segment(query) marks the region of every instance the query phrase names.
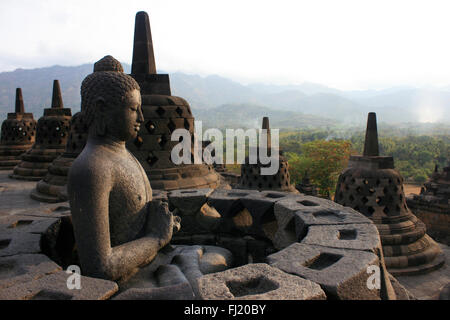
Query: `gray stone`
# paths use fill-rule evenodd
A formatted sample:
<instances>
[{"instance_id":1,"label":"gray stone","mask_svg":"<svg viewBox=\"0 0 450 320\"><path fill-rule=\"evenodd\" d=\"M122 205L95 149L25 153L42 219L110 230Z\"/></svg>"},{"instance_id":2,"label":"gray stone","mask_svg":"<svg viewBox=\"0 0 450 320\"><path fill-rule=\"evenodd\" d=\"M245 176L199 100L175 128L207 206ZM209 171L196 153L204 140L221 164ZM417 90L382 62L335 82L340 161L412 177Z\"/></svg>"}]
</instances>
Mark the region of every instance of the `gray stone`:
<instances>
[{"instance_id":1,"label":"gray stone","mask_svg":"<svg viewBox=\"0 0 450 320\"><path fill-rule=\"evenodd\" d=\"M68 289L67 284L67 279L72 275L62 271L28 282L19 284L0 290L0 300L87 300L104 300L110 298L119 289L115 282L99 279L81 276L81 289Z\"/></svg>"},{"instance_id":2,"label":"gray stone","mask_svg":"<svg viewBox=\"0 0 450 320\"><path fill-rule=\"evenodd\" d=\"M270 265L288 273L293 274L318 283L327 294L327 297L332 299L353 300L380 300L380 290L376 289L369 289L367 285L368 280L371 275L367 271L369 266L379 266L379 260L377 256L370 252L356 250L338 249L298 243L294 243L288 247L267 257L267 261Z\"/></svg>"},{"instance_id":3,"label":"gray stone","mask_svg":"<svg viewBox=\"0 0 450 320\"><path fill-rule=\"evenodd\" d=\"M206 274L224 271L232 266L233 266L233 256L231 252L227 249L215 246L203 246L203 252L200 258L199 267L202 274Z\"/></svg>"},{"instance_id":4,"label":"gray stone","mask_svg":"<svg viewBox=\"0 0 450 320\"><path fill-rule=\"evenodd\" d=\"M208 205L215 208L219 213L222 217L227 218L243 208L241 201L245 197L259 193L259 191L255 190L247 190L231 189L233 190L216 189L208 198Z\"/></svg>"},{"instance_id":5,"label":"gray stone","mask_svg":"<svg viewBox=\"0 0 450 320\"><path fill-rule=\"evenodd\" d=\"M191 287L189 283L187 282L175 285L156 288L132 288L125 291L116 296L111 300L193 300L195 296Z\"/></svg>"},{"instance_id":6,"label":"gray stone","mask_svg":"<svg viewBox=\"0 0 450 320\"><path fill-rule=\"evenodd\" d=\"M0 233L3 235L10 235L18 233L31 233L40 234L45 233L48 228L54 223L57 222L57 218L49 218L32 216L24 215L12 215L10 216L0 217Z\"/></svg>"},{"instance_id":7,"label":"gray stone","mask_svg":"<svg viewBox=\"0 0 450 320\"><path fill-rule=\"evenodd\" d=\"M442 300L450 300L450 283L449 283L445 286L444 286L439 295L439 299Z\"/></svg>"},{"instance_id":8,"label":"gray stone","mask_svg":"<svg viewBox=\"0 0 450 320\"><path fill-rule=\"evenodd\" d=\"M324 300L326 297L320 286L310 281L283 272L266 264L251 264L217 273L206 275L198 279L196 283L196 290L199 298L205 300L229 300L233 299L240 300Z\"/></svg>"},{"instance_id":9,"label":"gray stone","mask_svg":"<svg viewBox=\"0 0 450 320\"><path fill-rule=\"evenodd\" d=\"M304 244L318 245L335 248L354 249L374 252L375 254L381 250L381 243L376 226L373 224L346 224L344 225L317 225L309 226L307 236L300 242Z\"/></svg>"},{"instance_id":10,"label":"gray stone","mask_svg":"<svg viewBox=\"0 0 450 320\"><path fill-rule=\"evenodd\" d=\"M211 207L206 203L204 203L202 207L198 210L195 216L197 222L199 226L201 226L204 230L209 232L212 231L216 230L219 226L221 221L221 216L217 211L216 209Z\"/></svg>"},{"instance_id":11,"label":"gray stone","mask_svg":"<svg viewBox=\"0 0 450 320\"><path fill-rule=\"evenodd\" d=\"M273 240L274 246L278 249L284 248L293 243L301 240L306 234L308 227L312 225L337 225L363 223L371 223L371 221L358 212L350 208L344 207L331 201L310 196L298 195L293 196L277 201L274 205L274 214L278 224L278 228Z\"/></svg>"},{"instance_id":12,"label":"gray stone","mask_svg":"<svg viewBox=\"0 0 450 320\"><path fill-rule=\"evenodd\" d=\"M40 254L22 254L0 258L0 290L21 283L27 282L38 279L44 276L61 271L61 267L52 261L47 256Z\"/></svg>"},{"instance_id":13,"label":"gray stone","mask_svg":"<svg viewBox=\"0 0 450 320\"><path fill-rule=\"evenodd\" d=\"M195 215L206 202L208 197L213 191L213 189L207 188L205 189L190 189L174 190L168 193L168 197L170 205L176 207L180 212L181 216L188 215Z\"/></svg>"},{"instance_id":14,"label":"gray stone","mask_svg":"<svg viewBox=\"0 0 450 320\"><path fill-rule=\"evenodd\" d=\"M19 254L34 253L41 253L41 249L40 245L41 235L39 234L27 233L23 233L5 234L0 234L0 257L10 256Z\"/></svg>"},{"instance_id":15,"label":"gray stone","mask_svg":"<svg viewBox=\"0 0 450 320\"><path fill-rule=\"evenodd\" d=\"M416 300L416 299L413 294L408 291L397 279L390 274L388 275L389 279L394 291L396 296L396 300Z\"/></svg>"}]
</instances>

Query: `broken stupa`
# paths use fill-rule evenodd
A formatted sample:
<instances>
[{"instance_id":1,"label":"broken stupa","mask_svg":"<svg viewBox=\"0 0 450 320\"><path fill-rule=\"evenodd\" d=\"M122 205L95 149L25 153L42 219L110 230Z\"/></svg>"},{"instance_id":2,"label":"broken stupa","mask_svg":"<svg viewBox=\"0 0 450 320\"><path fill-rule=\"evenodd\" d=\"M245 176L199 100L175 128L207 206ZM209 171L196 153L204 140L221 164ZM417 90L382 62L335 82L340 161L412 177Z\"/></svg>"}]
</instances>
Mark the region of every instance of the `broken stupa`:
<instances>
[{"instance_id":1,"label":"broken stupa","mask_svg":"<svg viewBox=\"0 0 450 320\"><path fill-rule=\"evenodd\" d=\"M70 128L71 112L71 108L64 108L61 93L59 81L54 79L53 87L53 91L51 108L44 109L44 115L38 121L36 131L36 138L32 148L22 155L22 161L15 167L13 173L9 176L12 178L24 180L37 181L41 180L47 173L48 168L54 159L64 152Z\"/></svg>"},{"instance_id":2,"label":"broken stupa","mask_svg":"<svg viewBox=\"0 0 450 320\"><path fill-rule=\"evenodd\" d=\"M394 161L392 156L380 156L379 152L376 117L376 113L369 113L363 156L350 156L348 168L343 171L338 180L335 197L335 202L353 208L373 220L377 227L381 238L386 266L392 275L398 275L417 274L433 270L441 266L445 261L442 251L437 243L426 234L426 226L408 208L403 188L403 179L399 173L394 167Z\"/></svg>"},{"instance_id":3,"label":"broken stupa","mask_svg":"<svg viewBox=\"0 0 450 320\"><path fill-rule=\"evenodd\" d=\"M68 201L67 187L68 173L73 162L83 149L86 143L88 132L88 128L86 124L82 113L85 108L86 100L85 93L81 99L81 112L76 113L71 120L70 131L64 153L54 160L48 169L46 176L38 182L35 189L30 194L31 198L39 201L52 203ZM118 72L123 72L123 66L115 59L109 55L94 63L94 72L101 72L107 70L114 70ZM82 86L87 86L91 80L91 77L87 77L85 81L83 81Z\"/></svg>"},{"instance_id":4,"label":"broken stupa","mask_svg":"<svg viewBox=\"0 0 450 320\"><path fill-rule=\"evenodd\" d=\"M21 87L16 89L15 108L15 112L7 114L7 119L3 121L1 128L0 151L0 170L9 170L14 168L21 160L21 155L31 148L35 140L36 124L32 113L25 113Z\"/></svg>"},{"instance_id":5,"label":"broken stupa","mask_svg":"<svg viewBox=\"0 0 450 320\"><path fill-rule=\"evenodd\" d=\"M152 188L163 190L173 190L177 189L217 187L219 183L219 177L211 165L201 164L185 164L175 165L171 159L171 150L179 141L171 141L172 132L177 129L187 129L193 138L194 134L194 119L189 104L182 98L171 95L169 76L165 74L157 74L156 69L149 19L146 12L140 11L136 15L132 68L131 75L139 84L141 91L143 113L145 120L136 139L127 143L127 147L140 162L149 178Z\"/></svg>"},{"instance_id":6,"label":"broken stupa","mask_svg":"<svg viewBox=\"0 0 450 320\"><path fill-rule=\"evenodd\" d=\"M261 175L261 167L269 167L271 164L262 164L259 156L259 146L257 151L258 156L257 163L251 164L248 155L245 159L245 163L241 165L241 174L238 183L238 188L243 189L272 190L296 192L297 194L297 191L290 183L289 167L287 159L282 155L282 151L278 149L271 149L271 138L269 121L269 117L263 117L262 129L267 131L267 156L270 156L271 151L279 152L279 168L275 175Z\"/></svg>"},{"instance_id":7,"label":"broken stupa","mask_svg":"<svg viewBox=\"0 0 450 320\"><path fill-rule=\"evenodd\" d=\"M407 197L407 204L416 215L426 223L429 234L433 236L437 241L450 245L450 161L447 166L441 172L436 164L434 172L428 181L425 182L419 195L413 194Z\"/></svg>"}]
</instances>

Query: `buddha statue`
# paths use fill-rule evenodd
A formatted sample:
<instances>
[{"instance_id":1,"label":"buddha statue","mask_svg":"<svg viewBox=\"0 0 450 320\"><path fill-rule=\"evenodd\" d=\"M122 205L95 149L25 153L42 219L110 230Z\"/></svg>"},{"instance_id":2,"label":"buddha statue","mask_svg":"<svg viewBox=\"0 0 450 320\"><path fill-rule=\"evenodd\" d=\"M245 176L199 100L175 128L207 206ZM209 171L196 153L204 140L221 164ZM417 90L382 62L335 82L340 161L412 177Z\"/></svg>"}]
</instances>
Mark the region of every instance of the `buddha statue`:
<instances>
[{"instance_id":1,"label":"buddha statue","mask_svg":"<svg viewBox=\"0 0 450 320\"><path fill-rule=\"evenodd\" d=\"M81 87L82 108L88 130L86 146L73 163L69 172L68 185L68 192L75 238L83 275L112 280L119 280L125 278L153 260L160 249L170 242L174 229L179 228L179 218L172 215L166 203L159 201L152 201L152 189L146 174L140 163L125 147L126 140L135 139L144 119L141 108L140 85L131 77L124 73L121 64L111 56L107 56L94 64L94 72L85 78Z\"/></svg>"}]
</instances>

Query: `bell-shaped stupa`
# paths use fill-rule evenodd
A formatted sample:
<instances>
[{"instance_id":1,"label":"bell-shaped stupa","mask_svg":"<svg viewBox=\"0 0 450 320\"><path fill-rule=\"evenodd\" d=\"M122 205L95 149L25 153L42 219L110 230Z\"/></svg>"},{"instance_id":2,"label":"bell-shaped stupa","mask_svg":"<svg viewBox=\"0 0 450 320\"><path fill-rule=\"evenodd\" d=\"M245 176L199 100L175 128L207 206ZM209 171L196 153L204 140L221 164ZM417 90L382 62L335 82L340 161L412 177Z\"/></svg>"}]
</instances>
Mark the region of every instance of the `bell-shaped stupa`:
<instances>
[{"instance_id":1,"label":"bell-shaped stupa","mask_svg":"<svg viewBox=\"0 0 450 320\"><path fill-rule=\"evenodd\" d=\"M377 126L375 113L369 113L363 155L351 156L348 167L341 174L338 180L334 202L353 208L373 220L379 231L382 243L386 266L391 274L398 275L417 274L433 270L441 266L445 260L439 245L430 237L426 233L426 226L408 208L403 188L403 179L397 170L395 170L393 156L379 156Z\"/></svg>"},{"instance_id":2,"label":"bell-shaped stupa","mask_svg":"<svg viewBox=\"0 0 450 320\"><path fill-rule=\"evenodd\" d=\"M11 178L34 181L41 180L47 173L48 168L54 159L64 152L69 133L71 116L71 108L64 108L62 98L59 81L54 79L53 87L53 91L51 108L44 109L44 115L38 121L36 131L36 138L32 148L21 156L22 161L14 168L14 172L10 176Z\"/></svg>"},{"instance_id":3,"label":"bell-shaped stupa","mask_svg":"<svg viewBox=\"0 0 450 320\"><path fill-rule=\"evenodd\" d=\"M171 150L179 141L171 141L171 135L177 129L186 129L194 138L194 119L189 104L182 98L171 95L169 76L165 74L157 74L150 28L149 18L146 12L138 12L136 16L132 67L131 76L140 84L142 101L142 108L145 121L140 130L138 137L133 141L127 143L127 148L137 157L147 174L153 189L168 190L195 188L217 187L219 183L219 177L211 165L201 164L183 164L177 165L171 161ZM191 151L195 147L192 142Z\"/></svg>"},{"instance_id":4,"label":"bell-shaped stupa","mask_svg":"<svg viewBox=\"0 0 450 320\"><path fill-rule=\"evenodd\" d=\"M279 160L278 169L276 173L272 175L267 175L261 174L261 168L266 167L270 167L271 163L265 164L261 163L259 145L256 149L257 155L256 163L251 163L249 155L245 159L245 163L241 165L241 175L238 182L238 188L245 189L270 190L287 191L298 193L298 192L290 183L289 167L287 159L282 155L282 151L278 148L272 148L271 143L271 137L269 121L269 117L263 117L262 129L266 130L267 144L266 142L267 151L266 155L270 158L271 152L279 152Z\"/></svg>"},{"instance_id":5,"label":"bell-shaped stupa","mask_svg":"<svg viewBox=\"0 0 450 320\"><path fill-rule=\"evenodd\" d=\"M0 149L0 170L12 170L21 160L21 155L31 148L35 140L36 126L36 120L34 120L32 113L25 113L24 105L21 88L17 88L16 91L15 108L15 112L7 114L7 119L3 121L1 128Z\"/></svg>"}]
</instances>

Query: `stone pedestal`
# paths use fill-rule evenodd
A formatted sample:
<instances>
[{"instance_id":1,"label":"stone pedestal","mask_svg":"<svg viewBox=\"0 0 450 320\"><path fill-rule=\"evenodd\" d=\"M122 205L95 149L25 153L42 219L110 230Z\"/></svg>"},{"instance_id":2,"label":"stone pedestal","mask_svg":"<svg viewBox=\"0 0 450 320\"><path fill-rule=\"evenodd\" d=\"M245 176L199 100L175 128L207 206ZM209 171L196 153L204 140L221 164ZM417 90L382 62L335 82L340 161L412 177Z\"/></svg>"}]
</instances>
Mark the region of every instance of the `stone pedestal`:
<instances>
[{"instance_id":1,"label":"stone pedestal","mask_svg":"<svg viewBox=\"0 0 450 320\"><path fill-rule=\"evenodd\" d=\"M0 170L11 170L21 161L20 156L32 147L35 140L36 126L36 122L33 117L33 113L25 113L21 88L16 88L16 94L15 113L8 113L7 118L2 124L1 128L0 151Z\"/></svg>"},{"instance_id":2,"label":"stone pedestal","mask_svg":"<svg viewBox=\"0 0 450 320\"><path fill-rule=\"evenodd\" d=\"M65 148L69 133L71 114L70 108L64 108L62 100L60 88L58 80L55 80L53 87L52 107L44 109L44 115L38 121L36 131L36 139L31 149L22 155L22 160L14 169L14 171L10 178L34 181L40 181L47 173L48 168L54 159L63 153Z\"/></svg>"}]
</instances>

